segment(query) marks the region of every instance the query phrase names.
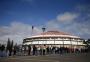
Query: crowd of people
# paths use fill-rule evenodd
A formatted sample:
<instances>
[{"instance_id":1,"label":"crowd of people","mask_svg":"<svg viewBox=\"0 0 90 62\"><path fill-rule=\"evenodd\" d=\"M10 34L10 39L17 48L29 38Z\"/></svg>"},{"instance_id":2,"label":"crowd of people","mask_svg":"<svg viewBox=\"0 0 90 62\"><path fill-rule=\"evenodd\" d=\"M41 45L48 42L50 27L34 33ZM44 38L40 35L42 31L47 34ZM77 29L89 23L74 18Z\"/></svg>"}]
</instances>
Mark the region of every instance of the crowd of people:
<instances>
[{"instance_id":1,"label":"crowd of people","mask_svg":"<svg viewBox=\"0 0 90 62\"><path fill-rule=\"evenodd\" d=\"M38 47L34 45L32 47L29 45L27 49L25 46L24 50L23 48L24 54L29 55L37 55L35 56L39 55L43 55L56 54L61 54L61 55L65 53L83 53L88 52L88 49L78 48L72 48L62 47L58 47L52 46L54 47L44 46L40 46Z\"/></svg>"},{"instance_id":2,"label":"crowd of people","mask_svg":"<svg viewBox=\"0 0 90 62\"><path fill-rule=\"evenodd\" d=\"M3 45L0 44L0 57L5 57L17 55L23 56L21 55L37 55L35 56L40 55L44 55L57 54L61 54L61 55L65 53L81 53L88 52L88 49L82 49L78 48L80 49L76 48L72 48L62 47L54 47L56 46L51 47L47 46L47 48L44 44L44 46L39 46L37 47L36 45L30 46L31 45L25 46L21 46L23 47L17 46L13 46L11 49L10 47L8 48Z\"/></svg>"},{"instance_id":3,"label":"crowd of people","mask_svg":"<svg viewBox=\"0 0 90 62\"><path fill-rule=\"evenodd\" d=\"M19 47L18 46L14 46L10 45L9 47L4 45L1 45L0 43L0 57L6 57L14 55L16 55L17 51L18 53Z\"/></svg>"}]
</instances>

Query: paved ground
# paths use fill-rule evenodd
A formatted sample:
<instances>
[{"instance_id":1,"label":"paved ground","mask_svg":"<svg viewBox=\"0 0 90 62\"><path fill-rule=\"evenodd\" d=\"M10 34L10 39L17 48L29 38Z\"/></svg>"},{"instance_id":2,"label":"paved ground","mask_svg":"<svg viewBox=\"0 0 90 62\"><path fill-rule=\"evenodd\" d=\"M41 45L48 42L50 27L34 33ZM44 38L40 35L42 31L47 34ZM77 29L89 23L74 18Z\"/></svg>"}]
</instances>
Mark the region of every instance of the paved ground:
<instances>
[{"instance_id":1,"label":"paved ground","mask_svg":"<svg viewBox=\"0 0 90 62\"><path fill-rule=\"evenodd\" d=\"M79 54L71 54L57 55L53 55L39 56L16 56L5 58L0 58L0 62L90 62L90 53L86 54L86 53L81 54L83 53Z\"/></svg>"}]
</instances>

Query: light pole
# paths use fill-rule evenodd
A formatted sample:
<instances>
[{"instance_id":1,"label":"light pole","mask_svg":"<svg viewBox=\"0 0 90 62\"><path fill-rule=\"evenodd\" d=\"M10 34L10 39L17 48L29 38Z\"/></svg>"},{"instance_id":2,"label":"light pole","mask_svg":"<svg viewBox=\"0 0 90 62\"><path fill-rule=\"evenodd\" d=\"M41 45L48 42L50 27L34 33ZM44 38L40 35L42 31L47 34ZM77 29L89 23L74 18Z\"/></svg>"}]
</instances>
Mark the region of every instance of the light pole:
<instances>
[{"instance_id":1,"label":"light pole","mask_svg":"<svg viewBox=\"0 0 90 62\"><path fill-rule=\"evenodd\" d=\"M44 51L43 47L44 49L45 47L45 45L43 45L42 51L42 55L43 55L43 53L45 54L45 52L43 52ZM44 26L42 29L43 33L45 32L46 28ZM43 39L44 38L44 34L41 35L43 35Z\"/></svg>"},{"instance_id":2,"label":"light pole","mask_svg":"<svg viewBox=\"0 0 90 62\"><path fill-rule=\"evenodd\" d=\"M46 28L44 26L42 29L43 33L45 32ZM44 34L41 35L43 35L43 39L44 38Z\"/></svg>"},{"instance_id":3,"label":"light pole","mask_svg":"<svg viewBox=\"0 0 90 62\"><path fill-rule=\"evenodd\" d=\"M43 34L45 32L46 28L44 27L42 28Z\"/></svg>"},{"instance_id":4,"label":"light pole","mask_svg":"<svg viewBox=\"0 0 90 62\"><path fill-rule=\"evenodd\" d=\"M70 51L72 54L72 39L70 38L71 47L71 51Z\"/></svg>"}]
</instances>

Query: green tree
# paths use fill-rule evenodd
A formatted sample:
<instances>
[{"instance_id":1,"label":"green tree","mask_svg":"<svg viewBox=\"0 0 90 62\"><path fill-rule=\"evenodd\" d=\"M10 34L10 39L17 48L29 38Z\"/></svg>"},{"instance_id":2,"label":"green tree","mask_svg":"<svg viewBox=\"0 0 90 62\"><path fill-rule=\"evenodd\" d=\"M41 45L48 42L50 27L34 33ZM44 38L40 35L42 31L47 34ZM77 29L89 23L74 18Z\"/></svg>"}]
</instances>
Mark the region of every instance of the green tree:
<instances>
[{"instance_id":1,"label":"green tree","mask_svg":"<svg viewBox=\"0 0 90 62\"><path fill-rule=\"evenodd\" d=\"M6 49L8 50L6 51L10 50L10 38L8 38L7 45Z\"/></svg>"},{"instance_id":2,"label":"green tree","mask_svg":"<svg viewBox=\"0 0 90 62\"><path fill-rule=\"evenodd\" d=\"M10 41L10 44L9 53L10 51L9 56L11 56L13 49L13 39L11 43Z\"/></svg>"},{"instance_id":3,"label":"green tree","mask_svg":"<svg viewBox=\"0 0 90 62\"><path fill-rule=\"evenodd\" d=\"M13 41L14 40L10 41L10 38L8 38L7 45L7 51L9 51L9 56L11 56L13 49Z\"/></svg>"},{"instance_id":4,"label":"green tree","mask_svg":"<svg viewBox=\"0 0 90 62\"><path fill-rule=\"evenodd\" d=\"M86 42L84 39L83 43L87 45L85 46L87 50L87 52L90 52L90 40L89 38Z\"/></svg>"},{"instance_id":5,"label":"green tree","mask_svg":"<svg viewBox=\"0 0 90 62\"><path fill-rule=\"evenodd\" d=\"M11 43L11 48L13 48L13 39Z\"/></svg>"},{"instance_id":6,"label":"green tree","mask_svg":"<svg viewBox=\"0 0 90 62\"><path fill-rule=\"evenodd\" d=\"M87 44L90 44L90 39L88 39L87 42Z\"/></svg>"},{"instance_id":7,"label":"green tree","mask_svg":"<svg viewBox=\"0 0 90 62\"><path fill-rule=\"evenodd\" d=\"M84 39L83 43L86 44L87 48L88 47L90 46L90 39L89 39L85 41Z\"/></svg>"},{"instance_id":8,"label":"green tree","mask_svg":"<svg viewBox=\"0 0 90 62\"><path fill-rule=\"evenodd\" d=\"M1 47L1 51L4 51L5 49L5 45L2 45Z\"/></svg>"},{"instance_id":9,"label":"green tree","mask_svg":"<svg viewBox=\"0 0 90 62\"><path fill-rule=\"evenodd\" d=\"M14 46L14 55L16 55L18 49L17 42Z\"/></svg>"}]
</instances>

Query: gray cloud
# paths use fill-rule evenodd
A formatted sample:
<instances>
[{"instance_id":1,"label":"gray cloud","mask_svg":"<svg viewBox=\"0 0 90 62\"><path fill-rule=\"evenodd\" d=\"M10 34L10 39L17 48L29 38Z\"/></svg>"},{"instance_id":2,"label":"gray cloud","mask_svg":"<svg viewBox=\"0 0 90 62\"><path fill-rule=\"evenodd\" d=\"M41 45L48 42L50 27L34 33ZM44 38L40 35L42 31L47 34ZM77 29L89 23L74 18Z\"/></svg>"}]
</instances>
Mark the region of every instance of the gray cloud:
<instances>
[{"instance_id":1,"label":"gray cloud","mask_svg":"<svg viewBox=\"0 0 90 62\"><path fill-rule=\"evenodd\" d=\"M70 22L77 18L79 15L79 14L67 12L66 12L62 14L59 14L56 19L61 22L61 21L64 22L69 22L70 20Z\"/></svg>"},{"instance_id":2,"label":"gray cloud","mask_svg":"<svg viewBox=\"0 0 90 62\"><path fill-rule=\"evenodd\" d=\"M87 7L86 6L82 6L80 7L80 6L78 7L79 9L76 11L76 10L71 12L65 12L63 14L59 14L57 15L56 19L50 21L46 24L47 25L50 31L50 27L49 26L52 26L52 30L54 25L54 30L55 28L82 37L82 38L86 38L87 39L87 38L90 38L90 27L89 26L90 26L89 22L90 23L90 9L89 8L90 6ZM87 12L87 11L89 11ZM75 8L76 9L76 8ZM78 11L78 12L77 12ZM84 13L83 12L84 12ZM86 13L85 12L86 12ZM48 23L49 23L49 24ZM48 25L47 24L48 24Z\"/></svg>"},{"instance_id":3,"label":"gray cloud","mask_svg":"<svg viewBox=\"0 0 90 62\"><path fill-rule=\"evenodd\" d=\"M22 43L23 39L27 37L30 37L32 32L32 26L30 25L19 22L12 22L11 25L7 26L4 26L0 27L0 42L2 42L3 40L3 42L7 41L8 38L10 38L10 39L15 41L17 43ZM33 33L33 35L41 33L41 31L39 27L35 27Z\"/></svg>"}]
</instances>

